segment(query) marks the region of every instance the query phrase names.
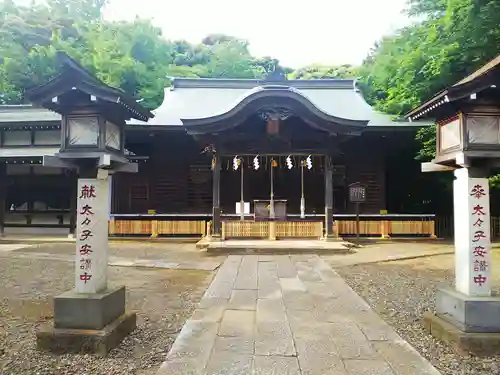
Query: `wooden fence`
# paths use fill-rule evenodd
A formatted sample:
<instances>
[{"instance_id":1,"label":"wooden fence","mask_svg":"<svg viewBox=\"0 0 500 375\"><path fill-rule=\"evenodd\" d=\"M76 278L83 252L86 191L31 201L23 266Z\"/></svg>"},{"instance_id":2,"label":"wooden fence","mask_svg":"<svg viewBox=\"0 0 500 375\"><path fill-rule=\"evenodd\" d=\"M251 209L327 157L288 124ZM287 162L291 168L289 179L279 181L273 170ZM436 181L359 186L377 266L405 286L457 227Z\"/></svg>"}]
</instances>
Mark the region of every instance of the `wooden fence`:
<instances>
[{"instance_id":1,"label":"wooden fence","mask_svg":"<svg viewBox=\"0 0 500 375\"><path fill-rule=\"evenodd\" d=\"M222 239L239 238L314 238L318 239L322 237L323 233L323 223L319 221L297 221L275 222L259 222L248 220L241 221L233 220L222 222Z\"/></svg>"},{"instance_id":2,"label":"wooden fence","mask_svg":"<svg viewBox=\"0 0 500 375\"><path fill-rule=\"evenodd\" d=\"M360 230L360 235L366 237L378 237L383 238L413 236L433 238L436 238L435 227L435 220L430 220L363 220L359 222ZM336 220L334 224L334 232L341 236L356 236L356 220Z\"/></svg>"},{"instance_id":3,"label":"wooden fence","mask_svg":"<svg viewBox=\"0 0 500 375\"><path fill-rule=\"evenodd\" d=\"M454 221L453 216L438 216L436 219L436 233L437 237L447 239L454 239ZM491 237L493 239L500 239L500 217L491 217L491 225L490 223Z\"/></svg>"},{"instance_id":4,"label":"wooden fence","mask_svg":"<svg viewBox=\"0 0 500 375\"><path fill-rule=\"evenodd\" d=\"M183 236L205 236L206 221L200 220L170 220L166 221L152 220L109 220L109 235L112 236L147 236L156 237L160 235Z\"/></svg>"},{"instance_id":5,"label":"wooden fence","mask_svg":"<svg viewBox=\"0 0 500 375\"><path fill-rule=\"evenodd\" d=\"M270 222L256 222L252 220L223 220L222 226L223 238L267 238L271 235L277 238L320 238L323 234L323 221L315 220L296 220L280 222L275 222L270 229ZM109 235L114 236L194 236L201 237L207 234L208 220L146 220L122 219L109 221ZM419 237L436 238L435 220L373 220L360 220L360 235L366 237L384 238L397 237ZM333 232L340 237L356 236L356 221L351 219L339 219L334 221Z\"/></svg>"}]
</instances>

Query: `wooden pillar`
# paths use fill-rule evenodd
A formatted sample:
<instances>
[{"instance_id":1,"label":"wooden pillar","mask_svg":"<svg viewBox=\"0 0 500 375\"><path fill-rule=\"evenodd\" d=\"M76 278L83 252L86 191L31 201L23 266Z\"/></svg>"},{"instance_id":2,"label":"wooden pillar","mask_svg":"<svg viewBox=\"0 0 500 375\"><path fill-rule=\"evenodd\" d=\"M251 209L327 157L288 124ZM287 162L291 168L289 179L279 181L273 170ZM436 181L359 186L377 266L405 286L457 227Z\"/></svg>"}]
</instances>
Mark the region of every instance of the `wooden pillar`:
<instances>
[{"instance_id":1,"label":"wooden pillar","mask_svg":"<svg viewBox=\"0 0 500 375\"><path fill-rule=\"evenodd\" d=\"M220 181L221 163L221 159L219 154L215 154L213 161L213 199L212 222L213 220L212 229L212 237L221 237L221 222L220 199Z\"/></svg>"},{"instance_id":2,"label":"wooden pillar","mask_svg":"<svg viewBox=\"0 0 500 375\"><path fill-rule=\"evenodd\" d=\"M70 196L69 219L69 237L75 238L76 229L77 209L77 189L78 177L76 171L71 171L69 175L70 181L71 179L70 186Z\"/></svg>"},{"instance_id":3,"label":"wooden pillar","mask_svg":"<svg viewBox=\"0 0 500 375\"><path fill-rule=\"evenodd\" d=\"M336 238L333 229L333 168L330 156L326 155L325 158L324 170L325 172L325 239L332 239Z\"/></svg>"},{"instance_id":4,"label":"wooden pillar","mask_svg":"<svg viewBox=\"0 0 500 375\"><path fill-rule=\"evenodd\" d=\"M7 182L6 163L0 163L0 237L4 236L4 228L7 200Z\"/></svg>"}]
</instances>

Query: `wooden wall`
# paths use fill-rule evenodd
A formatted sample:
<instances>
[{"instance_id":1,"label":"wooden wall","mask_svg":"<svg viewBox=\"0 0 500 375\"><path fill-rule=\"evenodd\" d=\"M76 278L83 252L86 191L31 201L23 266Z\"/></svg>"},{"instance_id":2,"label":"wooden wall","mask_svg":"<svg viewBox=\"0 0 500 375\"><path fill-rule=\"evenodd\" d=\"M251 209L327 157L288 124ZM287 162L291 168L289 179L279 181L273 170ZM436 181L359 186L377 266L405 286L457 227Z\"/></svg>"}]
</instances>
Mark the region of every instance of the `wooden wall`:
<instances>
[{"instance_id":1,"label":"wooden wall","mask_svg":"<svg viewBox=\"0 0 500 375\"><path fill-rule=\"evenodd\" d=\"M119 174L115 176L113 213L146 213L150 210L154 210L158 213L211 213L212 203L212 176L210 156L201 153L203 146L182 131L161 133L149 138L147 142L132 149L137 149L136 153L150 156L149 162L140 164L138 174ZM384 155L384 144L379 135L367 134L353 140L343 146L344 154L333 159L334 169L334 213L354 213L354 207L347 202L347 185L354 182L361 182L367 186L367 202L361 206L361 213L377 213L386 207ZM300 195L300 174L298 168L292 171L280 168L275 173L275 199L289 199L289 213L299 213ZM320 214L324 212L324 173L322 165L316 165L312 171L308 171L305 180L305 191L307 212ZM224 213L234 213L236 203L240 198L240 174L231 170L230 160L226 159L221 176L221 206ZM264 169L257 172L250 169L245 173L245 201L269 198L269 172Z\"/></svg>"},{"instance_id":2,"label":"wooden wall","mask_svg":"<svg viewBox=\"0 0 500 375\"><path fill-rule=\"evenodd\" d=\"M131 148L142 149L135 152L149 156L149 161L139 164L139 174L118 174L114 190L117 197L115 213L146 213L150 210L154 210L158 213L194 213L211 212L212 204L212 186L211 157L201 154L202 147L197 144L192 137L188 136L184 131L159 133L149 139L147 144Z\"/></svg>"},{"instance_id":3,"label":"wooden wall","mask_svg":"<svg viewBox=\"0 0 500 375\"><path fill-rule=\"evenodd\" d=\"M384 139L376 134L370 133L362 136L358 139L354 139L350 144L344 159L346 166L347 185L358 182L366 186L367 198L365 203L361 205L360 209L362 213L369 214L379 214L381 210L386 209L386 196L385 151L386 149ZM355 207L353 204L347 203L347 213L355 213Z\"/></svg>"}]
</instances>

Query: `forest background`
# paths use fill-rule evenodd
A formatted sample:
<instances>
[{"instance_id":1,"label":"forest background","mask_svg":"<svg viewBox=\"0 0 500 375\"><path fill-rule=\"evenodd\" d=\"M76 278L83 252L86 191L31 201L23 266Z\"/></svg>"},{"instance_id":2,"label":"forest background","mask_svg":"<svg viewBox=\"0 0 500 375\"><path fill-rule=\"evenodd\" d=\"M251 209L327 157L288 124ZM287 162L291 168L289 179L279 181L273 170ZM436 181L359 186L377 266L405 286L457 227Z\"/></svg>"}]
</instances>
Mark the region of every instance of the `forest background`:
<instances>
[{"instance_id":1,"label":"forest background","mask_svg":"<svg viewBox=\"0 0 500 375\"><path fill-rule=\"evenodd\" d=\"M0 104L19 104L27 102L22 92L49 80L56 73L55 51L64 51L80 62L104 82L144 99L143 104L152 109L158 107L163 99L164 88L170 84L170 77L259 78L278 70L295 79L358 78L366 100L378 110L398 116L439 91L451 85L500 54L500 2L496 0L409 0L405 11L412 21L409 26L398 30L375 43L360 66L345 65L333 66L317 64L296 69L284 67L273 57L255 57L250 54L248 41L226 35L208 35L198 44L171 40L148 20L138 19L132 22L111 22L103 19L102 12L107 0L48 0L44 2L21 5L12 0L0 0ZM416 138L420 145L416 159L431 160L435 151L435 127L428 127L419 131ZM491 182L498 186L500 179L497 175Z\"/></svg>"}]
</instances>

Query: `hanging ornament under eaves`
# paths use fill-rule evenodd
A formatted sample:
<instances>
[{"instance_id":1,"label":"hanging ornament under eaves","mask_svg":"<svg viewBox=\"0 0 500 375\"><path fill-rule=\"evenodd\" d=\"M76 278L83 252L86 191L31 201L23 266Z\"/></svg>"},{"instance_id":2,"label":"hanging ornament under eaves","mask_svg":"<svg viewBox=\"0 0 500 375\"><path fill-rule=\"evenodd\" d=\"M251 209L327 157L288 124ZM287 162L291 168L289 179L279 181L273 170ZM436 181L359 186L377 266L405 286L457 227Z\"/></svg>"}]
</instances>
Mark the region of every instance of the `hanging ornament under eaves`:
<instances>
[{"instance_id":1,"label":"hanging ornament under eaves","mask_svg":"<svg viewBox=\"0 0 500 375\"><path fill-rule=\"evenodd\" d=\"M293 161L291 157L291 155L289 155L286 159L287 168L290 169L294 168L293 167Z\"/></svg>"},{"instance_id":2,"label":"hanging ornament under eaves","mask_svg":"<svg viewBox=\"0 0 500 375\"><path fill-rule=\"evenodd\" d=\"M306 159L306 166L309 170L312 169L312 159L310 154Z\"/></svg>"},{"instance_id":3,"label":"hanging ornament under eaves","mask_svg":"<svg viewBox=\"0 0 500 375\"><path fill-rule=\"evenodd\" d=\"M260 167L259 161L259 157L258 155L254 157L253 162L253 166L254 170L258 170Z\"/></svg>"},{"instance_id":4,"label":"hanging ornament under eaves","mask_svg":"<svg viewBox=\"0 0 500 375\"><path fill-rule=\"evenodd\" d=\"M238 170L239 167L241 163L241 159L237 156L236 155L233 159L233 169L234 171Z\"/></svg>"}]
</instances>

